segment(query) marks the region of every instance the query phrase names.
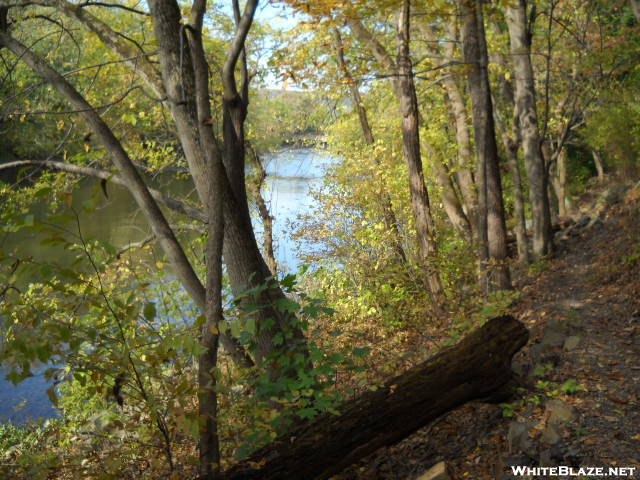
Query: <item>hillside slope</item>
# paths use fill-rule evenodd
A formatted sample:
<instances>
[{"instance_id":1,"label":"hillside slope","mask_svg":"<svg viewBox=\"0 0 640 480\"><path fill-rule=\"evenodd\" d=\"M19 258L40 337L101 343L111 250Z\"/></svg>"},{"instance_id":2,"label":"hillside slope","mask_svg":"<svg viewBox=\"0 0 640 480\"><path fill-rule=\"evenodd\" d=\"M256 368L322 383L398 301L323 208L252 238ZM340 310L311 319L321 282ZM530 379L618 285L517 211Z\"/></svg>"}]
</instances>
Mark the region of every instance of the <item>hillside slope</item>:
<instances>
[{"instance_id":1,"label":"hillside slope","mask_svg":"<svg viewBox=\"0 0 640 480\"><path fill-rule=\"evenodd\" d=\"M384 479L415 479L439 461L445 461L451 479L487 480L517 478L507 474L510 465L551 466L555 465L640 467L640 188L640 183L633 188L613 186L583 195L581 209L565 229L557 233L558 252L554 259L538 264L518 280L521 297L511 312L531 329L531 341L515 359L513 368L521 375L519 392L504 405L472 403L451 412L392 448L377 453L358 466L336 478L365 480Z\"/></svg>"}]
</instances>

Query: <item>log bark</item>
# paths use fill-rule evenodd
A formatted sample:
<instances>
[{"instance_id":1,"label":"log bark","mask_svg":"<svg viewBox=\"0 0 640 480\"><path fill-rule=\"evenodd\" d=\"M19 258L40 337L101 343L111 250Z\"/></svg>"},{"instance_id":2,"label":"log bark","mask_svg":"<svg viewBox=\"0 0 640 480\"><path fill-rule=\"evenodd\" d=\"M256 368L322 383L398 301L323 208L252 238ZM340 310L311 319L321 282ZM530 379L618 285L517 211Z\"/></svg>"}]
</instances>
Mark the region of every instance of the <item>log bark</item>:
<instances>
[{"instance_id":1,"label":"log bark","mask_svg":"<svg viewBox=\"0 0 640 480\"><path fill-rule=\"evenodd\" d=\"M311 422L303 424L253 454L241 464L235 466L220 475L222 480L281 479L320 480L328 478L383 446L396 443L445 413L471 400L485 398L507 383L511 377L511 358L528 341L528 331L517 319L507 315L490 320L458 343L403 374L388 381L383 388L368 392L343 406L339 416L326 414Z\"/></svg>"}]
</instances>

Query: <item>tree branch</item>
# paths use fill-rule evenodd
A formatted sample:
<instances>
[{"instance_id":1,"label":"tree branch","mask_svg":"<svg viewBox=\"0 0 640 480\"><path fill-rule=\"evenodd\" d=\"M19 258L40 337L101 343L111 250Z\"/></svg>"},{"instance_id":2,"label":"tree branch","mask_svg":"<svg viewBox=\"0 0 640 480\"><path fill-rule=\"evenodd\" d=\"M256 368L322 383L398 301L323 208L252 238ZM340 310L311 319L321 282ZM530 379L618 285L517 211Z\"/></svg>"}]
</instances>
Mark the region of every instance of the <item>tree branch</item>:
<instances>
[{"instance_id":1,"label":"tree branch","mask_svg":"<svg viewBox=\"0 0 640 480\"><path fill-rule=\"evenodd\" d=\"M25 46L5 32L0 32L0 44L6 47L19 57L35 72L47 80L55 90L67 100L75 110L82 110L81 115L111 155L111 159L118 169L129 190L144 213L154 232L170 261L177 275L187 291L197 304L203 309L205 305L205 290L169 224L136 168L121 144L107 125L91 106L67 80L44 61Z\"/></svg>"},{"instance_id":2,"label":"tree branch","mask_svg":"<svg viewBox=\"0 0 640 480\"><path fill-rule=\"evenodd\" d=\"M223 68L223 80L225 95L228 99L234 99L238 94L237 87L235 81L235 69L239 56L244 48L244 44L249 30L251 26L258 2L258 0L248 0L243 14L237 25L236 34L227 54Z\"/></svg>"},{"instance_id":3,"label":"tree branch","mask_svg":"<svg viewBox=\"0 0 640 480\"><path fill-rule=\"evenodd\" d=\"M398 79L396 76L398 73L398 68L392 56L385 48L365 26L360 19L352 18L348 18L346 22L354 36L367 47L379 64L388 71L395 90L397 89Z\"/></svg>"},{"instance_id":4,"label":"tree branch","mask_svg":"<svg viewBox=\"0 0 640 480\"><path fill-rule=\"evenodd\" d=\"M109 8L113 8L122 9L134 13L145 16L150 16L150 14L146 12L129 7L123 5L100 2L87 1L77 5L81 8L92 6L97 6Z\"/></svg>"},{"instance_id":5,"label":"tree branch","mask_svg":"<svg viewBox=\"0 0 640 480\"><path fill-rule=\"evenodd\" d=\"M0 164L0 170L7 169L25 167L37 167L51 169L100 179L108 181L126 188L128 183L120 176L109 171L90 167L81 166L64 162L52 160L38 160L26 159ZM203 223L207 221L206 214L202 211L194 207L188 205L155 189L149 188L149 192L154 199L169 209Z\"/></svg>"},{"instance_id":6,"label":"tree branch","mask_svg":"<svg viewBox=\"0 0 640 480\"><path fill-rule=\"evenodd\" d=\"M131 45L117 32L104 22L83 9L81 5L75 5L65 0L47 0L45 3L55 8L67 16L75 19L99 37L102 42L121 58L131 58L132 60L128 62L132 69L141 76L147 85L153 90L155 95L160 98L164 98L165 94L163 85L160 76L155 68L146 55L141 58L138 55L139 44L134 47Z\"/></svg>"}]
</instances>

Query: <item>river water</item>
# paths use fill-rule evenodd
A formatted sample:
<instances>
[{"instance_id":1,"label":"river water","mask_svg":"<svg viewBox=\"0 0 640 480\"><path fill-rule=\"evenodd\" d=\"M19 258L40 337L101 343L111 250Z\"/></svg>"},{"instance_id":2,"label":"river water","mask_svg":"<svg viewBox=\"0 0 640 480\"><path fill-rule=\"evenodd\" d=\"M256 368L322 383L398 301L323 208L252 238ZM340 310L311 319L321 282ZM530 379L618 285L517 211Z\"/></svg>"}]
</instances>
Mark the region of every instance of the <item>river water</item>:
<instances>
[{"instance_id":1,"label":"river water","mask_svg":"<svg viewBox=\"0 0 640 480\"><path fill-rule=\"evenodd\" d=\"M321 149L297 149L283 150L265 158L267 177L263 194L272 214L275 218L273 227L277 261L281 272L296 271L300 265L295 244L290 235L290 225L298 216L309 212L312 205L312 198L309 193L311 188L320 184L325 170L335 160ZM149 228L130 196L124 189L108 184L108 199L104 198L95 182L86 180L81 182L75 190L72 203L78 213L82 234L87 238L104 238L117 248L146 238L149 234ZM5 371L0 368L0 422L20 423L42 417L47 418L57 415L45 392L49 386L40 373L15 386L4 378ZM33 256L35 260L56 258L60 263L71 262L73 257L60 252L59 248L42 246L38 237L31 234L18 233L0 239L0 248L6 251L16 249L20 256ZM189 180L178 180L160 175L150 181L168 194L178 197L193 194L193 186ZM89 214L82 209L82 203L93 196L99 199L98 208ZM44 217L44 207L35 207L36 220ZM259 237L261 227L255 222Z\"/></svg>"}]
</instances>

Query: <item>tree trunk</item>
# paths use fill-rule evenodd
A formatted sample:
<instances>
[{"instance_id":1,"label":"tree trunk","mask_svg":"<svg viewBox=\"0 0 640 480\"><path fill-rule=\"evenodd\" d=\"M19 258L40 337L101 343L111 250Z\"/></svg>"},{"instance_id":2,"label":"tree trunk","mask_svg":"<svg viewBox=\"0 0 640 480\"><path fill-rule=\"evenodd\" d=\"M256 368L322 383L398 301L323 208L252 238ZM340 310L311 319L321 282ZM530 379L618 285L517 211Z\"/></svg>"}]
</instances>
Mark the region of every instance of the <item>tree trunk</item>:
<instances>
[{"instance_id":1,"label":"tree trunk","mask_svg":"<svg viewBox=\"0 0 640 480\"><path fill-rule=\"evenodd\" d=\"M597 173L597 178L600 183L604 182L605 171L604 167L604 163L601 154L596 150L592 150L592 155Z\"/></svg>"},{"instance_id":2,"label":"tree trunk","mask_svg":"<svg viewBox=\"0 0 640 480\"><path fill-rule=\"evenodd\" d=\"M478 161L478 170L477 179L479 191L479 223L481 274L486 291L511 288L509 268L507 264L507 250L505 217L499 163L487 66L488 61L483 16L480 4L475 0L461 0L461 9L463 17L463 42L464 58L471 68L468 76L470 93L473 110L473 120Z\"/></svg>"},{"instance_id":3,"label":"tree trunk","mask_svg":"<svg viewBox=\"0 0 640 480\"><path fill-rule=\"evenodd\" d=\"M522 187L522 181L518 161L517 152L518 148L517 143L510 141L511 139L505 134L503 139L505 150L507 154L507 162L510 173L512 177L514 202L514 215L516 222L515 230L518 254L518 261L522 264L528 264L530 261L528 247L526 227L524 194Z\"/></svg>"},{"instance_id":4,"label":"tree trunk","mask_svg":"<svg viewBox=\"0 0 640 480\"><path fill-rule=\"evenodd\" d=\"M223 199L220 194L224 169L211 126L207 122L211 117L209 86L209 73L203 44L202 31L207 0L194 0L189 18L190 27L188 36L190 51L193 61L194 83L194 93L200 139L202 143L208 167L207 235L206 254L206 287L204 315L205 319L200 338L200 343L204 350L198 358L198 399L200 419L203 423L199 437L199 470L202 478L211 478L220 471L220 456L217 413L218 409L218 402L216 386L216 373L220 335L219 327L223 319L222 294L223 273L222 268L222 258L224 231Z\"/></svg>"},{"instance_id":5,"label":"tree trunk","mask_svg":"<svg viewBox=\"0 0 640 480\"><path fill-rule=\"evenodd\" d=\"M506 9L506 16L511 44L511 50L515 81L515 97L518 108L520 128L529 188L529 198L531 206L533 223L532 230L532 251L535 259L551 253L553 249L552 240L550 205L547 193L548 177L541 149L541 139L539 134L535 94L534 77L530 54L530 33L527 26L526 5L525 0L518 0Z\"/></svg>"},{"instance_id":6,"label":"tree trunk","mask_svg":"<svg viewBox=\"0 0 640 480\"><path fill-rule=\"evenodd\" d=\"M267 175L261 159L253 146L248 141L246 146L250 149L252 159L258 175L255 181L249 186L257 205L258 211L263 227L263 249L267 265L272 275L276 276L278 271L277 262L274 251L273 240L273 218L270 213L266 203L262 195L262 189Z\"/></svg>"},{"instance_id":7,"label":"tree trunk","mask_svg":"<svg viewBox=\"0 0 640 480\"><path fill-rule=\"evenodd\" d=\"M444 294L438 272L433 263L437 253L437 245L434 235L435 230L431 213L428 195L423 175L420 151L419 124L419 114L409 50L409 1L405 0L398 24L398 45L397 64L385 48L365 27L360 20L350 17L346 21L354 35L368 48L378 62L387 72L394 92L399 100L402 119L403 143L409 174L409 184L412 208L416 229L420 262L425 272L425 277L433 299L434 307L438 310L444 302Z\"/></svg>"},{"instance_id":8,"label":"tree trunk","mask_svg":"<svg viewBox=\"0 0 640 480\"><path fill-rule=\"evenodd\" d=\"M557 169L557 187L556 192L558 203L558 214L561 220L562 219L566 218L568 213L567 211L566 176L567 173L566 168L566 149L563 149L560 153L557 158L556 171Z\"/></svg>"},{"instance_id":9,"label":"tree trunk","mask_svg":"<svg viewBox=\"0 0 640 480\"><path fill-rule=\"evenodd\" d=\"M442 189L441 196L445 211L450 221L460 236L471 243L473 236L470 222L459 200L449 172L444 162L436 152L428 149L428 153L433 159L433 163L438 183Z\"/></svg>"},{"instance_id":10,"label":"tree trunk","mask_svg":"<svg viewBox=\"0 0 640 480\"><path fill-rule=\"evenodd\" d=\"M418 106L409 49L409 33L410 11L409 0L405 0L398 22L398 44L397 65L399 78L397 91L402 119L403 148L408 167L411 203L418 240L418 251L422 264L426 271L426 276L434 306L437 311L441 309L445 301L443 289L438 271L434 261L437 257L437 243L435 237L435 229L430 207L428 194L423 175L420 146Z\"/></svg>"},{"instance_id":11,"label":"tree trunk","mask_svg":"<svg viewBox=\"0 0 640 480\"><path fill-rule=\"evenodd\" d=\"M464 212L471 229L472 237L477 241L477 200L476 187L472 172L475 162L473 155L471 139L468 122L468 114L465 100L451 68L445 66L455 58L455 47L458 37L457 18L453 17L447 28L447 40L443 46L444 56L436 46L440 43L437 35L426 22L417 23L427 42L427 47L434 56L432 60L435 67L442 69L443 73L441 80L445 89L450 111L454 121L457 150L458 169L455 174L463 202Z\"/></svg>"},{"instance_id":12,"label":"tree trunk","mask_svg":"<svg viewBox=\"0 0 640 480\"><path fill-rule=\"evenodd\" d=\"M638 0L630 0L632 10L636 20L636 22L640 24L640 1Z\"/></svg>"},{"instance_id":13,"label":"tree trunk","mask_svg":"<svg viewBox=\"0 0 640 480\"><path fill-rule=\"evenodd\" d=\"M370 146L373 146L375 142L373 134L357 83L351 74L344 58L344 47L339 30L335 28L336 46L336 56L339 68L348 84L359 119L365 143ZM380 192L380 198L384 224L387 231L392 232L393 244L393 249L400 262L406 264L406 256L402 242L402 237L400 233L396 216L393 210L391 199L386 185L384 185ZM373 152L375 164L380 167L380 162L375 152Z\"/></svg>"},{"instance_id":14,"label":"tree trunk","mask_svg":"<svg viewBox=\"0 0 640 480\"><path fill-rule=\"evenodd\" d=\"M494 101L494 118L502 139L503 148L507 158L507 164L512 180L516 240L518 253L518 262L522 264L528 264L530 260L527 235L525 208L525 203L518 157L518 152L521 141L518 107L515 101L513 88L511 80L504 75L500 75L498 92L501 102L506 114L501 114L500 103ZM512 68L505 54L496 53L495 58L497 63L510 72ZM497 21L490 22L498 34L504 33ZM510 122L506 120L507 115L511 120Z\"/></svg>"},{"instance_id":15,"label":"tree trunk","mask_svg":"<svg viewBox=\"0 0 640 480\"><path fill-rule=\"evenodd\" d=\"M445 413L471 400L485 398L505 385L511 378L511 358L528 341L528 330L512 316L502 316L491 320L464 338L461 342L399 376L386 382L383 388L368 392L341 407L339 416L326 414L311 422L304 423L253 454L241 464L235 466L222 474L223 480L270 480L293 479L318 480L327 479L381 447L396 443Z\"/></svg>"},{"instance_id":16,"label":"tree trunk","mask_svg":"<svg viewBox=\"0 0 640 480\"><path fill-rule=\"evenodd\" d=\"M238 21L237 31L227 54L223 69L223 81L224 87L223 108L224 162L227 175L223 175L220 194L224 203L225 236L223 253L233 293L237 296L250 288L265 284L271 273L261 254L252 228L247 201L244 174L244 119L246 115L246 90L246 75L239 93L235 81L235 68L242 53L244 42L252 21L257 1L248 0L245 13ZM168 103L200 200L206 206L208 202L209 185L205 160L207 148L218 148L215 137L205 143L200 135L199 122L211 123L211 118L198 121L193 99L195 82L190 53L181 39L187 29L182 27L180 10L175 0L151 0L149 4L153 19L163 82L168 98ZM285 298L281 289L275 285L246 300L263 307L254 313L258 326L271 324L270 328L260 329L256 339L258 346L255 355L258 362L269 356L275 349L272 339L278 332L289 331L284 337L293 349L300 348L304 350L304 336L300 329L292 325L296 318L276 309L277 300ZM300 345L294 348L293 343Z\"/></svg>"}]
</instances>

